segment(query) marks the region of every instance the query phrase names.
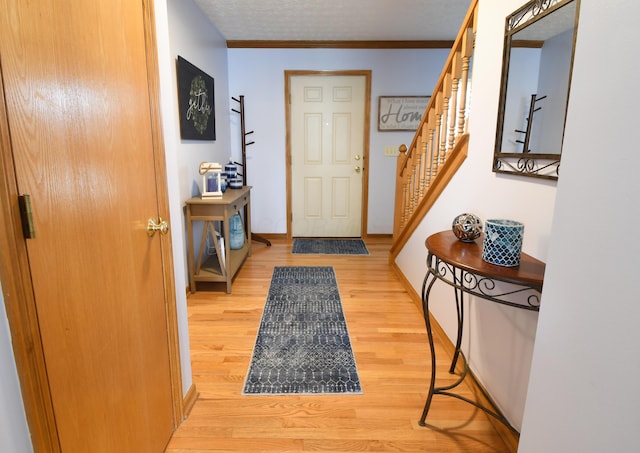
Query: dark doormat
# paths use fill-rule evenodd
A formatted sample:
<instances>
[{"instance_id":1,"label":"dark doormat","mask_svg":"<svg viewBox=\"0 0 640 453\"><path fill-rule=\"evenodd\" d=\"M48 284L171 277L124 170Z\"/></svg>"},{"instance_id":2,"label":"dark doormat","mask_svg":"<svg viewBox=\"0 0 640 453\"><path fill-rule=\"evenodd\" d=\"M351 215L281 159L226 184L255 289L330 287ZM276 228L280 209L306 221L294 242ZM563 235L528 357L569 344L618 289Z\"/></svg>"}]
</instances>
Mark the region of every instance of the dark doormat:
<instances>
[{"instance_id":1,"label":"dark doormat","mask_svg":"<svg viewBox=\"0 0 640 453\"><path fill-rule=\"evenodd\" d=\"M368 249L362 239L299 239L294 239L292 254L314 254L337 255L369 255Z\"/></svg>"}]
</instances>

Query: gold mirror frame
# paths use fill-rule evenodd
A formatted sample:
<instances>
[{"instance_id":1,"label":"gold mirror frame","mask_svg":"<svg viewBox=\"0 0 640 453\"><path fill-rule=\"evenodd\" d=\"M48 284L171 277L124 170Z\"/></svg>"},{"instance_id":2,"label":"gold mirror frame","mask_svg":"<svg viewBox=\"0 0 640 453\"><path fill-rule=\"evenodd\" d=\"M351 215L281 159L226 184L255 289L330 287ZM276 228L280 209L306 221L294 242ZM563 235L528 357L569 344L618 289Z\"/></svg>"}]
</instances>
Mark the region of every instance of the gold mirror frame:
<instances>
[{"instance_id":1,"label":"gold mirror frame","mask_svg":"<svg viewBox=\"0 0 640 453\"><path fill-rule=\"evenodd\" d=\"M504 173L554 180L558 179L566 113L569 96L579 12L580 0L531 0L506 18L502 75L493 166L493 172Z\"/></svg>"}]
</instances>

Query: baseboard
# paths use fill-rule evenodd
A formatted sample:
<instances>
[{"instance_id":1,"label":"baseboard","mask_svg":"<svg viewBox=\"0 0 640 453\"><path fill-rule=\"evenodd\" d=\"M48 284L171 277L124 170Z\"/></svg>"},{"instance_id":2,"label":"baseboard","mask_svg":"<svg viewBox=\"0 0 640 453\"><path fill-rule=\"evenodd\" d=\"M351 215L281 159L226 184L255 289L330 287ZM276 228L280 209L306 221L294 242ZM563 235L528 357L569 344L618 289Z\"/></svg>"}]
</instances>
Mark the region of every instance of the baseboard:
<instances>
[{"instance_id":1,"label":"baseboard","mask_svg":"<svg viewBox=\"0 0 640 453\"><path fill-rule=\"evenodd\" d=\"M469 370L468 379L464 380L471 388L476 397L477 402L495 412L502 415L501 411L497 407L495 403L491 400L487 391L479 382L474 375L473 371ZM514 432L492 416L488 416L489 421L500 436L511 453L516 453L518 448L519 440L519 435ZM430 320L434 335L438 335L441 340L448 357L453 357L455 350L455 346L435 318L430 314ZM418 294L397 265L393 262L391 266L394 270L412 298L421 313L423 312L422 301L422 297Z\"/></svg>"},{"instance_id":2,"label":"baseboard","mask_svg":"<svg viewBox=\"0 0 640 453\"><path fill-rule=\"evenodd\" d=\"M369 233L364 236L364 239L369 238L391 238L394 236L391 234L387 234L379 233L373 234Z\"/></svg>"},{"instance_id":3,"label":"baseboard","mask_svg":"<svg viewBox=\"0 0 640 453\"><path fill-rule=\"evenodd\" d=\"M421 297L415 290L412 285L398 266L394 261L391 266L394 271L403 284L410 295L413 301L421 313L423 310L422 305L422 301Z\"/></svg>"},{"instance_id":4,"label":"baseboard","mask_svg":"<svg viewBox=\"0 0 640 453\"><path fill-rule=\"evenodd\" d=\"M183 414L182 420L186 419L189 415L199 396L199 392L197 392L195 384L192 384L183 399Z\"/></svg>"},{"instance_id":5,"label":"baseboard","mask_svg":"<svg viewBox=\"0 0 640 453\"><path fill-rule=\"evenodd\" d=\"M273 240L287 240L287 233L253 233L266 239ZM391 234L377 233L375 234L366 234L362 239L373 238L391 238L394 236Z\"/></svg>"},{"instance_id":6,"label":"baseboard","mask_svg":"<svg viewBox=\"0 0 640 453\"><path fill-rule=\"evenodd\" d=\"M252 234L259 236L265 239L272 240L286 240L287 238L287 234L285 233L260 233L252 232Z\"/></svg>"}]
</instances>

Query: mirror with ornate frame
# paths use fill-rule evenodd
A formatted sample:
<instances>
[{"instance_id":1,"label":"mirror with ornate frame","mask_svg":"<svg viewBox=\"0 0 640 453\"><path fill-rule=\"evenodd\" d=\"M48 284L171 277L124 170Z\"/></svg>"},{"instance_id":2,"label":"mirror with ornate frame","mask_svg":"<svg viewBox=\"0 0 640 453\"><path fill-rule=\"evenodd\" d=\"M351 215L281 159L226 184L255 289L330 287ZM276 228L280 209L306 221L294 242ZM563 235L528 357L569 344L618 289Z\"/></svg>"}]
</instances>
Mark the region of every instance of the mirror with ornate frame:
<instances>
[{"instance_id":1,"label":"mirror with ornate frame","mask_svg":"<svg viewBox=\"0 0 640 453\"><path fill-rule=\"evenodd\" d=\"M532 0L506 18L503 64L493 169L497 173L506 173L548 179L558 179L566 113L569 95L580 0Z\"/></svg>"}]
</instances>

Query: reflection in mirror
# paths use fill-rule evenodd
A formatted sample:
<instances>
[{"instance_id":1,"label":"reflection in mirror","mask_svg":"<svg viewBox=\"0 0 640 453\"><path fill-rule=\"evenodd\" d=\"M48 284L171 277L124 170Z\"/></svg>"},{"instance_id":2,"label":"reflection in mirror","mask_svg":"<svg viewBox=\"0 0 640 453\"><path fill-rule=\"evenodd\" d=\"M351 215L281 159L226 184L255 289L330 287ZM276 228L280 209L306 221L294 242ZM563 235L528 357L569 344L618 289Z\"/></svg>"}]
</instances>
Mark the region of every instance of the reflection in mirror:
<instances>
[{"instance_id":1,"label":"reflection in mirror","mask_svg":"<svg viewBox=\"0 0 640 453\"><path fill-rule=\"evenodd\" d=\"M508 17L506 23L502 81L493 170L500 173L509 173L551 179L558 178L566 112L569 94L579 5L579 0L533 0Z\"/></svg>"}]
</instances>

